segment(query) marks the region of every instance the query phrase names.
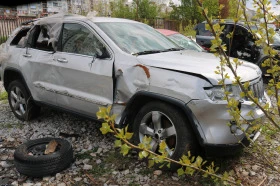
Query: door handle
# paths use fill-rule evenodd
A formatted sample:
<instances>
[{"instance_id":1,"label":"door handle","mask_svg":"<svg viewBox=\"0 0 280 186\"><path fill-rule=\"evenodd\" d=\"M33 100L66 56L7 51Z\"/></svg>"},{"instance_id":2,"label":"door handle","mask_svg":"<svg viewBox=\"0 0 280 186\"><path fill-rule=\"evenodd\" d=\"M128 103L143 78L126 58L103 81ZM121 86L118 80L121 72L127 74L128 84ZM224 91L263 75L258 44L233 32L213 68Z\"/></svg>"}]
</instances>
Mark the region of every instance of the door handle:
<instances>
[{"instance_id":1,"label":"door handle","mask_svg":"<svg viewBox=\"0 0 280 186\"><path fill-rule=\"evenodd\" d=\"M29 58L33 56L30 54L23 54L24 57L28 57Z\"/></svg>"},{"instance_id":2,"label":"door handle","mask_svg":"<svg viewBox=\"0 0 280 186\"><path fill-rule=\"evenodd\" d=\"M58 62L63 63L69 63L67 62L69 61L64 58L61 58L57 59Z\"/></svg>"}]
</instances>

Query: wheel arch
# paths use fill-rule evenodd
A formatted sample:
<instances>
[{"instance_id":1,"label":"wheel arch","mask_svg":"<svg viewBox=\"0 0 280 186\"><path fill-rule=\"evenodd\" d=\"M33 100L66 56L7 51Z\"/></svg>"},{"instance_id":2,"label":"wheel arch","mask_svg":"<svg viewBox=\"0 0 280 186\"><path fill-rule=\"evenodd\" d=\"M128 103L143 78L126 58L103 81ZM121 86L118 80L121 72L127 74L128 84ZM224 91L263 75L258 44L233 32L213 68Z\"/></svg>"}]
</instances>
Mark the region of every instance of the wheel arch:
<instances>
[{"instance_id":1,"label":"wheel arch","mask_svg":"<svg viewBox=\"0 0 280 186\"><path fill-rule=\"evenodd\" d=\"M175 107L179 108L182 113L187 119L191 126L196 137L200 144L201 145L205 144L204 143L204 139L202 137L203 134L201 134L198 128L199 124L193 113L186 103L178 99L164 95L161 94L144 91L139 91L131 97L131 98L127 104L125 110L123 111L121 119L119 123L121 128L125 126L126 126L126 124L132 125L133 121L132 123L133 118L135 118L139 110L147 103L153 101L161 101L174 106Z\"/></svg>"},{"instance_id":2,"label":"wheel arch","mask_svg":"<svg viewBox=\"0 0 280 186\"><path fill-rule=\"evenodd\" d=\"M24 77L22 73L17 69L9 67L7 67L4 71L3 82L5 90L7 90L10 83L15 80L20 80L22 82L26 89L29 94L31 95L31 93L27 85Z\"/></svg>"}]
</instances>

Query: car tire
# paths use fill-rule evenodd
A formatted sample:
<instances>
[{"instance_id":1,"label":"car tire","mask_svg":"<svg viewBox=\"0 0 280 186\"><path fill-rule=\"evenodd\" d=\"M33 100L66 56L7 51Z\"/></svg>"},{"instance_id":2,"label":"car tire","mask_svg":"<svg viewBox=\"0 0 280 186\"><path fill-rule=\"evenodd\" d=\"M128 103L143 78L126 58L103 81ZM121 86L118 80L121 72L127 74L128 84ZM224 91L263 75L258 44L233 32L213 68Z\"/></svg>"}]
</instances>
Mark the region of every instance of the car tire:
<instances>
[{"instance_id":1,"label":"car tire","mask_svg":"<svg viewBox=\"0 0 280 186\"><path fill-rule=\"evenodd\" d=\"M136 116L133 127L134 136L134 140L135 144L139 144L142 140L144 136L144 134L153 138L152 145L152 151L158 153L158 145L161 140L165 140L168 147L169 157L175 160L179 160L183 154L185 154L189 151L193 154L197 154L198 144L192 129L186 118L179 109L171 105L161 102L151 102L146 105L142 107ZM178 168L178 165L171 164L171 169L173 170ZM174 148L174 150L171 149Z\"/></svg>"},{"instance_id":2,"label":"car tire","mask_svg":"<svg viewBox=\"0 0 280 186\"><path fill-rule=\"evenodd\" d=\"M39 139L31 140L19 146L15 151L14 156L14 160L15 166L18 172L24 175L32 177L41 177L49 175L53 175L65 169L70 166L73 161L73 150L71 144L66 140L59 138L41 138ZM46 155L44 153L46 146L51 140L55 140L58 144L57 149L59 149L54 152ZM32 155L29 153L32 152Z\"/></svg>"},{"instance_id":3,"label":"car tire","mask_svg":"<svg viewBox=\"0 0 280 186\"><path fill-rule=\"evenodd\" d=\"M36 105L33 101L31 96L27 91L25 87L21 81L19 80L15 80L10 83L8 87L8 96L9 104L15 116L20 120L24 121L28 121L33 118L39 115L40 113L40 107Z\"/></svg>"}]
</instances>

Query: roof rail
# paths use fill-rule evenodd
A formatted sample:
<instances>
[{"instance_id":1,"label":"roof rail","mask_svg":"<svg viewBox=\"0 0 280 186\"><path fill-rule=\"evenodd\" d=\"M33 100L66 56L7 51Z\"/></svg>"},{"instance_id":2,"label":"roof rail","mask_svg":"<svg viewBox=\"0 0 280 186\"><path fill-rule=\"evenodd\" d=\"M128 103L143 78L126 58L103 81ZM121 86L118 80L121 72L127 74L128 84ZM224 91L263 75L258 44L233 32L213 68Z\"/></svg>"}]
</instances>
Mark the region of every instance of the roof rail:
<instances>
[{"instance_id":1,"label":"roof rail","mask_svg":"<svg viewBox=\"0 0 280 186\"><path fill-rule=\"evenodd\" d=\"M34 20L29 20L21 23L21 25L29 25L27 24L32 23L38 20L39 19L32 19Z\"/></svg>"}]
</instances>

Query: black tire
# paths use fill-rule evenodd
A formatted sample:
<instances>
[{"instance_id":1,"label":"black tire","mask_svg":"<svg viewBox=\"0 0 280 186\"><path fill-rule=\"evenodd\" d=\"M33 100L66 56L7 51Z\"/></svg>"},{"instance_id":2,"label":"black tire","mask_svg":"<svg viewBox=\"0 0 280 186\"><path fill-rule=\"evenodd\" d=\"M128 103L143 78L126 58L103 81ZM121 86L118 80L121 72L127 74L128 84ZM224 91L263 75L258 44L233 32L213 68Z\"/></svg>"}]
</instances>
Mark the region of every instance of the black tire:
<instances>
[{"instance_id":1,"label":"black tire","mask_svg":"<svg viewBox=\"0 0 280 186\"><path fill-rule=\"evenodd\" d=\"M171 129L173 125L176 131L175 146L174 143L174 135L163 139L168 145L169 149L174 148L174 151L168 156L175 160L179 160L183 154L186 154L189 150L194 156L197 152L198 144L192 129L186 118L179 109L171 105L161 102L151 102L146 105L142 107L136 116L133 127L134 137L134 143L138 145L141 141L142 134L140 131L140 126L143 121L148 117L151 112L158 112L162 115L160 120L162 128L163 133L160 133L163 135L167 128ZM156 130L153 121L149 121L151 122L146 122L148 127L152 128L156 134ZM178 168L178 165L171 164L171 170L174 170ZM154 138L160 138L159 133L158 136L154 136L153 139L158 140ZM153 149L153 151L157 152L157 149ZM152 119L154 114L151 114ZM167 123L171 123L170 125ZM157 167L160 165L156 165Z\"/></svg>"},{"instance_id":2,"label":"black tire","mask_svg":"<svg viewBox=\"0 0 280 186\"><path fill-rule=\"evenodd\" d=\"M54 174L59 172L69 167L73 160L73 150L71 144L66 140L59 138L40 138L42 139L31 140L19 146L16 150L14 154L14 160L15 166L18 172L24 175L32 177L41 177ZM58 149L54 152L50 154L46 155L42 155L42 154L38 156L34 155L29 155L30 150L35 150L31 147L43 148L42 147L48 144L51 140L55 140L58 144Z\"/></svg>"},{"instance_id":3,"label":"black tire","mask_svg":"<svg viewBox=\"0 0 280 186\"><path fill-rule=\"evenodd\" d=\"M40 107L36 105L33 101L31 96L27 91L25 87L21 81L19 80L15 80L10 83L8 87L8 98L10 107L15 116L20 120L24 121L28 121L34 118L40 114Z\"/></svg>"}]
</instances>

